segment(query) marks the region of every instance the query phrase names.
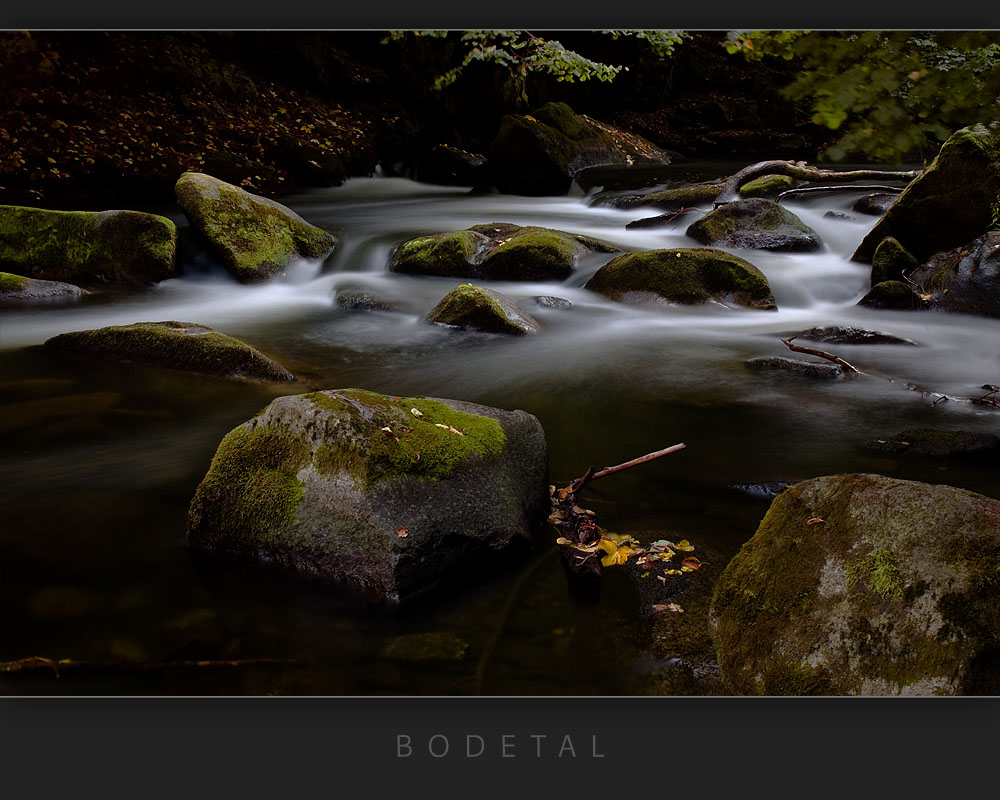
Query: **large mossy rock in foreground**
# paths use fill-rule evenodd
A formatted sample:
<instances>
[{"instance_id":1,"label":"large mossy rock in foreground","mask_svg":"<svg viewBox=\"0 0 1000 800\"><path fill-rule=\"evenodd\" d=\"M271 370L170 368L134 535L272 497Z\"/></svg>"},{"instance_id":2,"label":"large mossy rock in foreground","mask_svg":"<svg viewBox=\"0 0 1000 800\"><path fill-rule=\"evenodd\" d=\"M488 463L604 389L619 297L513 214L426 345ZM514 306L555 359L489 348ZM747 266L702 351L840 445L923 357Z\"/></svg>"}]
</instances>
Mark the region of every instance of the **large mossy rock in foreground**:
<instances>
[{"instance_id":1,"label":"large mossy rock in foreground","mask_svg":"<svg viewBox=\"0 0 1000 800\"><path fill-rule=\"evenodd\" d=\"M210 250L236 279L243 283L262 282L280 273L296 258L324 258L335 246L335 238L331 233L308 223L292 210L272 200L251 194L238 187L204 174L187 172L182 175L175 186L177 200L191 224L205 240Z\"/></svg>"},{"instance_id":2,"label":"large mossy rock in foreground","mask_svg":"<svg viewBox=\"0 0 1000 800\"><path fill-rule=\"evenodd\" d=\"M447 574L500 553L517 540L526 540L548 514L547 452L543 430L535 416L457 401L419 397L397 398L352 388L277 398L262 412L224 437L189 509L188 540L193 547L281 564L306 575L351 586L372 601L396 601L430 587Z\"/></svg>"},{"instance_id":3,"label":"large mossy rock in foreground","mask_svg":"<svg viewBox=\"0 0 1000 800\"><path fill-rule=\"evenodd\" d=\"M870 263L879 244L888 236L894 237L921 262L940 251L958 247L980 236L989 229L996 204L1000 195L1000 123L994 123L988 127L980 124L959 130L946 141L937 156L924 173L910 183L862 241L853 256L853 260Z\"/></svg>"},{"instance_id":4,"label":"large mossy rock in foreground","mask_svg":"<svg viewBox=\"0 0 1000 800\"><path fill-rule=\"evenodd\" d=\"M713 303L767 310L776 309L775 301L765 276L754 266L745 260L721 250L710 248L679 248L628 253L611 260L590 279L585 288L624 303L644 303L651 302L685 304Z\"/></svg>"},{"instance_id":5,"label":"large mossy rock in foreground","mask_svg":"<svg viewBox=\"0 0 1000 800\"><path fill-rule=\"evenodd\" d=\"M0 271L0 306L16 306L30 304L77 300L86 292L77 286L63 282L39 280Z\"/></svg>"},{"instance_id":6,"label":"large mossy rock in foreground","mask_svg":"<svg viewBox=\"0 0 1000 800\"><path fill-rule=\"evenodd\" d=\"M564 102L550 102L528 115L508 115L502 119L499 132L491 145L489 154L494 170L494 179L502 190L530 196L561 195L567 192L575 175L585 168L600 166L623 166L669 164L671 159L667 153L639 136L575 113Z\"/></svg>"},{"instance_id":7,"label":"large mossy rock in foreground","mask_svg":"<svg viewBox=\"0 0 1000 800\"><path fill-rule=\"evenodd\" d=\"M187 322L165 321L140 323L60 334L46 341L45 347L55 350L79 353L121 362L130 362L236 379L271 381L294 381L294 376L290 372L249 345L206 326Z\"/></svg>"},{"instance_id":8,"label":"large mossy rock in foreground","mask_svg":"<svg viewBox=\"0 0 1000 800\"><path fill-rule=\"evenodd\" d=\"M500 281L506 280L527 282L564 280L572 274L580 258L590 252L607 253L619 252L614 247L586 236L533 226L520 226L508 223L492 223L473 226L466 230L419 237L405 242L394 251L389 266L390 271L407 274Z\"/></svg>"},{"instance_id":9,"label":"large mossy rock in foreground","mask_svg":"<svg viewBox=\"0 0 1000 800\"><path fill-rule=\"evenodd\" d=\"M95 284L138 285L157 282L173 276L177 245L177 227L167 218L142 212L121 210L103 211L55 211L15 206L0 206L0 270L31 278L87 285Z\"/></svg>"},{"instance_id":10,"label":"large mossy rock in foreground","mask_svg":"<svg viewBox=\"0 0 1000 800\"><path fill-rule=\"evenodd\" d=\"M484 332L516 335L537 334L541 329L539 323L512 300L497 292L468 284L463 284L444 297L426 318L428 322Z\"/></svg>"},{"instance_id":11,"label":"large mossy rock in foreground","mask_svg":"<svg viewBox=\"0 0 1000 800\"><path fill-rule=\"evenodd\" d=\"M734 693L781 695L929 695L998 694L1000 675L995 666L1000 655L1000 501L957 488L900 480L869 474L849 474L806 480L778 495L754 535L726 567L716 586L710 620L723 677Z\"/></svg>"},{"instance_id":12,"label":"large mossy rock in foreground","mask_svg":"<svg viewBox=\"0 0 1000 800\"><path fill-rule=\"evenodd\" d=\"M725 247L757 249L786 252L807 252L819 249L821 242L817 233L805 224L796 216L773 201L761 198L753 198L724 204L690 225L685 233L702 244Z\"/></svg>"}]
</instances>

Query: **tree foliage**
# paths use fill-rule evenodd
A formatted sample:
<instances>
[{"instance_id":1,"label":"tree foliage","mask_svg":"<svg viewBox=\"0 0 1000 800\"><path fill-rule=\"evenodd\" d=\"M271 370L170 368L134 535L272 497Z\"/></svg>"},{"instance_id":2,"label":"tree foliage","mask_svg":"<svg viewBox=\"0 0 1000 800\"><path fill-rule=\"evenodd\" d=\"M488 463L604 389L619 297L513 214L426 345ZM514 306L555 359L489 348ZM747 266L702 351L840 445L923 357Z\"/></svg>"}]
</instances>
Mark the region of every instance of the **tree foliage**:
<instances>
[{"instance_id":1,"label":"tree foliage","mask_svg":"<svg viewBox=\"0 0 1000 800\"><path fill-rule=\"evenodd\" d=\"M956 128L1000 118L1000 35L993 31L870 31L857 33L793 31L729 31L723 43L729 53L740 53L749 60L771 57L801 60L802 73L782 91L791 101L808 103L813 122L843 134L822 154L834 162L858 156L892 164L933 155L942 143Z\"/></svg>"}]
</instances>

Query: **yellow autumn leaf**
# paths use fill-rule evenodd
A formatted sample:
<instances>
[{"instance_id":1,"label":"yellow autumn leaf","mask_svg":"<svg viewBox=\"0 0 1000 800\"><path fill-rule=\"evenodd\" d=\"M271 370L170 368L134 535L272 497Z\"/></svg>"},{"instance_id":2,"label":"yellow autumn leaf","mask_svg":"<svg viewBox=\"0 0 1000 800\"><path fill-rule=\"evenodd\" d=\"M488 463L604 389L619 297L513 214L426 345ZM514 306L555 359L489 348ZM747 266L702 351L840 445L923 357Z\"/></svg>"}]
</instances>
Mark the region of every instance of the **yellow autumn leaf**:
<instances>
[{"instance_id":1,"label":"yellow autumn leaf","mask_svg":"<svg viewBox=\"0 0 1000 800\"><path fill-rule=\"evenodd\" d=\"M615 552L604 557L601 562L603 566L610 566L627 563L629 557L634 554L633 550L627 546L621 546L616 549Z\"/></svg>"},{"instance_id":2,"label":"yellow autumn leaf","mask_svg":"<svg viewBox=\"0 0 1000 800\"><path fill-rule=\"evenodd\" d=\"M677 550L686 551L692 551L695 549L693 545L691 545L689 541L684 539L675 545L674 545Z\"/></svg>"}]
</instances>

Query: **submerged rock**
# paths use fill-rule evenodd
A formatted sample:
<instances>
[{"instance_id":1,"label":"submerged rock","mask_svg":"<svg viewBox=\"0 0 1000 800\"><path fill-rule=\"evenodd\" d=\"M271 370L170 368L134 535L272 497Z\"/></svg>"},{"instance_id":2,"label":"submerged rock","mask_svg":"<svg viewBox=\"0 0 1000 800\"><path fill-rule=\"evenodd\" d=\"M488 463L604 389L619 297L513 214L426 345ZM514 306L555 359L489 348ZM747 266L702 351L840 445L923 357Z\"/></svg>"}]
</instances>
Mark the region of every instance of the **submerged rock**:
<instances>
[{"instance_id":1,"label":"submerged rock","mask_svg":"<svg viewBox=\"0 0 1000 800\"><path fill-rule=\"evenodd\" d=\"M836 380L844 377L844 371L839 365L827 362L808 361L783 357L768 356L749 359L744 363L748 368L754 370L766 370L786 372L794 375L812 379L825 379Z\"/></svg>"},{"instance_id":2,"label":"submerged rock","mask_svg":"<svg viewBox=\"0 0 1000 800\"><path fill-rule=\"evenodd\" d=\"M922 298L929 309L1000 318L1000 231L991 231L962 247L938 254L910 274L910 280L921 288Z\"/></svg>"},{"instance_id":3,"label":"submerged rock","mask_svg":"<svg viewBox=\"0 0 1000 800\"><path fill-rule=\"evenodd\" d=\"M630 195L613 199L611 204L615 207L624 209L648 206L659 208L665 211L676 211L682 208L707 204L715 200L721 192L721 184L696 184L690 186L673 188L639 195Z\"/></svg>"},{"instance_id":4,"label":"submerged rock","mask_svg":"<svg viewBox=\"0 0 1000 800\"><path fill-rule=\"evenodd\" d=\"M164 217L136 211L118 210L96 212L88 211L55 211L15 206L0 206L0 269L33 279L85 284L137 285L157 282L173 276L177 244L177 231L173 222Z\"/></svg>"},{"instance_id":5,"label":"submerged rock","mask_svg":"<svg viewBox=\"0 0 1000 800\"><path fill-rule=\"evenodd\" d=\"M1000 642L1000 501L960 489L865 474L820 477L797 484L776 497L756 532L724 570L716 586L710 618L723 676L733 693L773 695L930 695L997 694L1000 683L995 667Z\"/></svg>"},{"instance_id":6,"label":"submerged rock","mask_svg":"<svg viewBox=\"0 0 1000 800\"><path fill-rule=\"evenodd\" d=\"M121 362L131 362L229 378L271 381L294 381L294 376L290 372L249 345L206 326L187 322L166 321L139 323L66 333L55 336L44 343L50 349L84 354Z\"/></svg>"},{"instance_id":7,"label":"submerged rock","mask_svg":"<svg viewBox=\"0 0 1000 800\"><path fill-rule=\"evenodd\" d=\"M994 208L1000 193L1000 123L993 123L989 127L979 124L959 130L946 141L930 166L918 177L911 182L863 240L852 257L854 261L871 262L877 247L887 235L894 237L919 261L927 260L937 252L960 246L980 236L990 228Z\"/></svg>"},{"instance_id":8,"label":"submerged rock","mask_svg":"<svg viewBox=\"0 0 1000 800\"><path fill-rule=\"evenodd\" d=\"M852 206L852 210L858 213L869 215L880 216L884 214L895 201L899 195L894 193L876 192L864 196L855 201Z\"/></svg>"},{"instance_id":9,"label":"submerged rock","mask_svg":"<svg viewBox=\"0 0 1000 800\"><path fill-rule=\"evenodd\" d=\"M702 244L717 246L759 249L772 251L795 252L815 251L821 247L819 235L793 214L773 201L759 198L740 200L720 206L692 224L686 229L686 234Z\"/></svg>"},{"instance_id":10,"label":"submerged rock","mask_svg":"<svg viewBox=\"0 0 1000 800\"><path fill-rule=\"evenodd\" d=\"M922 302L909 285L901 281L895 280L879 282L859 301L857 305L877 309L900 310L916 310L924 307Z\"/></svg>"},{"instance_id":11,"label":"submerged rock","mask_svg":"<svg viewBox=\"0 0 1000 800\"><path fill-rule=\"evenodd\" d=\"M517 335L536 334L541 330L540 324L511 299L492 290L464 283L444 297L426 318L428 322L485 332Z\"/></svg>"},{"instance_id":12,"label":"submerged rock","mask_svg":"<svg viewBox=\"0 0 1000 800\"><path fill-rule=\"evenodd\" d=\"M904 275L910 272L918 266L918 261L894 237L887 237L877 246L872 260L871 281L872 287L884 281L902 281Z\"/></svg>"},{"instance_id":13,"label":"submerged rock","mask_svg":"<svg viewBox=\"0 0 1000 800\"><path fill-rule=\"evenodd\" d=\"M709 302L767 310L775 309L776 305L766 278L755 266L736 256L713 248L679 248L628 253L611 260L590 279L585 288L623 303L664 302L686 304L697 304Z\"/></svg>"},{"instance_id":14,"label":"submerged rock","mask_svg":"<svg viewBox=\"0 0 1000 800\"><path fill-rule=\"evenodd\" d=\"M358 290L345 290L336 293L335 303L338 308L355 311L389 311L395 309L393 305L370 293Z\"/></svg>"},{"instance_id":15,"label":"submerged rock","mask_svg":"<svg viewBox=\"0 0 1000 800\"><path fill-rule=\"evenodd\" d=\"M471 278L481 280L507 280L528 282L563 281L573 273L580 258L590 252L607 253L619 252L617 248L582 235L533 226L519 226L507 223L491 223L472 227L465 230L415 238L399 246L393 253L388 269L394 272L456 278Z\"/></svg>"},{"instance_id":16,"label":"submerged rock","mask_svg":"<svg viewBox=\"0 0 1000 800\"><path fill-rule=\"evenodd\" d=\"M536 302L535 303L543 307L557 309L564 309L572 307L573 303L566 299L553 296L537 296L532 299Z\"/></svg>"},{"instance_id":17,"label":"submerged rock","mask_svg":"<svg viewBox=\"0 0 1000 800\"><path fill-rule=\"evenodd\" d=\"M875 440L864 445L868 449L886 453L936 457L957 457L968 456L975 457L1000 454L1000 437L994 435L958 430L947 430L931 428L917 428L903 431L888 439Z\"/></svg>"},{"instance_id":18,"label":"submerged rock","mask_svg":"<svg viewBox=\"0 0 1000 800\"><path fill-rule=\"evenodd\" d=\"M205 240L210 250L236 279L243 283L261 282L281 273L295 257L324 258L333 248L336 240L332 234L308 223L292 210L272 200L249 193L238 187L204 174L187 172L176 183L175 190L178 202L191 224Z\"/></svg>"},{"instance_id":19,"label":"submerged rock","mask_svg":"<svg viewBox=\"0 0 1000 800\"><path fill-rule=\"evenodd\" d=\"M764 483L750 484L733 484L731 488L742 493L758 498L771 500L793 484L783 481L773 481Z\"/></svg>"},{"instance_id":20,"label":"submerged rock","mask_svg":"<svg viewBox=\"0 0 1000 800\"><path fill-rule=\"evenodd\" d=\"M879 332L862 329L854 327L832 326L828 327L816 327L797 334L795 338L825 343L858 345L865 344L893 344L916 345L914 341Z\"/></svg>"},{"instance_id":21,"label":"submerged rock","mask_svg":"<svg viewBox=\"0 0 1000 800\"><path fill-rule=\"evenodd\" d=\"M434 585L447 574L492 557L528 535L548 514L547 454L543 430L535 416L452 400L418 397L394 398L356 388L276 398L262 413L230 432L222 441L191 503L188 520L188 541L195 548L281 564L303 574L354 587L371 601L396 601Z\"/></svg>"},{"instance_id":22,"label":"submerged rock","mask_svg":"<svg viewBox=\"0 0 1000 800\"><path fill-rule=\"evenodd\" d=\"M468 648L468 643L453 634L445 632L427 632L402 635L394 638L381 651L381 657L391 660L409 662L436 662L461 660Z\"/></svg>"},{"instance_id":23,"label":"submerged rock","mask_svg":"<svg viewBox=\"0 0 1000 800\"><path fill-rule=\"evenodd\" d=\"M639 136L576 113L565 103L550 102L528 115L507 115L502 119L499 132L490 147L489 157L494 169L494 179L502 190L532 196L565 194L570 187L573 177L583 169L599 166L622 166L668 164L671 158L667 153Z\"/></svg>"},{"instance_id":24,"label":"submerged rock","mask_svg":"<svg viewBox=\"0 0 1000 800\"><path fill-rule=\"evenodd\" d=\"M851 221L855 219L852 215L839 211L828 211L823 214L824 218L838 219L847 221Z\"/></svg>"},{"instance_id":25,"label":"submerged rock","mask_svg":"<svg viewBox=\"0 0 1000 800\"><path fill-rule=\"evenodd\" d=\"M86 293L82 288L65 282L39 280L0 271L0 306L12 306L59 301L76 300Z\"/></svg>"}]
</instances>

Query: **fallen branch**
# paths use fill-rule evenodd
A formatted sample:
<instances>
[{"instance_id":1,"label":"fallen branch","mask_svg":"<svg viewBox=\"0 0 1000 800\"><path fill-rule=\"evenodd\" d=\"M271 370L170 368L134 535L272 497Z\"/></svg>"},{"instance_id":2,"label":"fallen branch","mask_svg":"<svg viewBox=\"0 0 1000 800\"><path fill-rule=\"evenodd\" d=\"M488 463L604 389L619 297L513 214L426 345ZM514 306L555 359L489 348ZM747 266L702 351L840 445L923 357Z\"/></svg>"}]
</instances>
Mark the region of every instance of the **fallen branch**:
<instances>
[{"instance_id":1,"label":"fallen branch","mask_svg":"<svg viewBox=\"0 0 1000 800\"><path fill-rule=\"evenodd\" d=\"M770 174L778 174L809 181L839 182L872 179L899 180L909 181L920 175L920 170L908 171L890 171L865 169L839 172L807 166L805 162L773 160L760 162L747 166L728 178L715 202L716 207L741 199L738 192L742 186L755 178Z\"/></svg>"},{"instance_id":2,"label":"fallen branch","mask_svg":"<svg viewBox=\"0 0 1000 800\"><path fill-rule=\"evenodd\" d=\"M819 186L788 189L778 194L775 199L778 203L784 198L788 196L807 193L849 191L866 191L877 190L882 192L895 193L901 193L904 187L897 187L874 185L840 185L836 186Z\"/></svg>"},{"instance_id":3,"label":"fallen branch","mask_svg":"<svg viewBox=\"0 0 1000 800\"><path fill-rule=\"evenodd\" d=\"M850 363L835 355L824 351L792 344L792 341L798 336L794 336L787 339L781 339L782 343L794 351L816 356L830 361L855 374L864 374Z\"/></svg>"},{"instance_id":4,"label":"fallen branch","mask_svg":"<svg viewBox=\"0 0 1000 800\"><path fill-rule=\"evenodd\" d=\"M51 671L58 679L63 672L80 671L146 672L180 668L191 669L272 665L294 666L304 664L302 660L269 658L255 658L236 660L187 660L165 661L92 661L68 659L55 660L42 657L30 657L13 661L0 662L0 674L9 674L25 672Z\"/></svg>"}]
</instances>

